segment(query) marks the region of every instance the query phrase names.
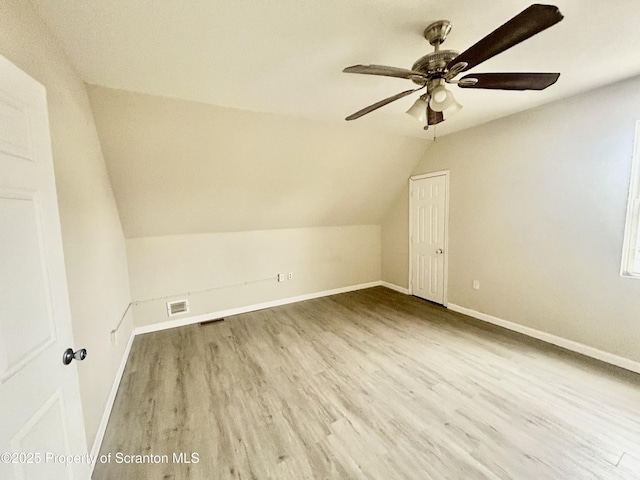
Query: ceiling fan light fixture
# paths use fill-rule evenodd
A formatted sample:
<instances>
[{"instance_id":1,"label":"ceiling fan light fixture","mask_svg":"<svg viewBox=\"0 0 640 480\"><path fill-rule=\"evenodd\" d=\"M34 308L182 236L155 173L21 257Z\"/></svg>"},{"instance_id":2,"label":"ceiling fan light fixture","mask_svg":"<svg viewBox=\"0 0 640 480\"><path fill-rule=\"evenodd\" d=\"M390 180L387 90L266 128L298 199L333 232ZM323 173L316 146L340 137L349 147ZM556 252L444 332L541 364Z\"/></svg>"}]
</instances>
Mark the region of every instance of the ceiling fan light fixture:
<instances>
[{"instance_id":1,"label":"ceiling fan light fixture","mask_svg":"<svg viewBox=\"0 0 640 480\"><path fill-rule=\"evenodd\" d=\"M453 102L442 112L444 113L446 118L450 117L461 110L464 107L454 99Z\"/></svg>"},{"instance_id":2,"label":"ceiling fan light fixture","mask_svg":"<svg viewBox=\"0 0 640 480\"><path fill-rule=\"evenodd\" d=\"M435 87L431 93L431 98L429 104L432 110L439 112L444 111L452 105L455 101L453 94L442 85L439 85Z\"/></svg>"},{"instance_id":3,"label":"ceiling fan light fixture","mask_svg":"<svg viewBox=\"0 0 640 480\"><path fill-rule=\"evenodd\" d=\"M426 94L419 97L414 103L406 112L408 114L420 122L424 124L426 123L427 119L428 96Z\"/></svg>"},{"instance_id":4,"label":"ceiling fan light fixture","mask_svg":"<svg viewBox=\"0 0 640 480\"><path fill-rule=\"evenodd\" d=\"M447 93L448 93L444 87L437 87L432 94L433 101L440 104L446 100L447 98Z\"/></svg>"}]
</instances>

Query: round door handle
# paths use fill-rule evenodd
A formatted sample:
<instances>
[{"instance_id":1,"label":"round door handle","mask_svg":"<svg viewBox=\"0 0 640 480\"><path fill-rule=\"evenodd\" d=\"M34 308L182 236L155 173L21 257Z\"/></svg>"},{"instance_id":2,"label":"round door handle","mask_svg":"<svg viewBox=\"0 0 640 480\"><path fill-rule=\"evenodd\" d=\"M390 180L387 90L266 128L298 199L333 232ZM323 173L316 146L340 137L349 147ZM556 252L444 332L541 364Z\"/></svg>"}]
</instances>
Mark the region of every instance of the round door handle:
<instances>
[{"instance_id":1,"label":"round door handle","mask_svg":"<svg viewBox=\"0 0 640 480\"><path fill-rule=\"evenodd\" d=\"M443 250L441 249L437 249L435 253L438 254L443 254Z\"/></svg>"},{"instance_id":2,"label":"round door handle","mask_svg":"<svg viewBox=\"0 0 640 480\"><path fill-rule=\"evenodd\" d=\"M63 364L68 365L75 359L81 361L85 359L87 355L87 351L83 348L75 352L74 352L72 348L68 348L63 354Z\"/></svg>"}]
</instances>

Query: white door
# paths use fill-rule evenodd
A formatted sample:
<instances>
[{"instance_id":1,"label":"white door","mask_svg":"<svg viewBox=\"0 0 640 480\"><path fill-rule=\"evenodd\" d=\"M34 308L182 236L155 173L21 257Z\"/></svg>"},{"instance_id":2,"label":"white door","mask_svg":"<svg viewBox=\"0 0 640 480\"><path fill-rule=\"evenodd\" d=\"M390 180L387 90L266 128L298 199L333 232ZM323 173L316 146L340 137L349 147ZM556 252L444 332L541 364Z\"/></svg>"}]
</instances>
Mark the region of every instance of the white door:
<instances>
[{"instance_id":1,"label":"white door","mask_svg":"<svg viewBox=\"0 0 640 480\"><path fill-rule=\"evenodd\" d=\"M4 480L87 479L90 471L79 394L76 361L65 367L62 360L64 350L73 346L69 305L51 152L45 88L0 55L0 478Z\"/></svg>"},{"instance_id":2,"label":"white door","mask_svg":"<svg viewBox=\"0 0 640 480\"><path fill-rule=\"evenodd\" d=\"M411 259L411 290L413 295L441 304L446 304L447 228L448 172L435 175L423 176L411 179L410 185Z\"/></svg>"}]
</instances>

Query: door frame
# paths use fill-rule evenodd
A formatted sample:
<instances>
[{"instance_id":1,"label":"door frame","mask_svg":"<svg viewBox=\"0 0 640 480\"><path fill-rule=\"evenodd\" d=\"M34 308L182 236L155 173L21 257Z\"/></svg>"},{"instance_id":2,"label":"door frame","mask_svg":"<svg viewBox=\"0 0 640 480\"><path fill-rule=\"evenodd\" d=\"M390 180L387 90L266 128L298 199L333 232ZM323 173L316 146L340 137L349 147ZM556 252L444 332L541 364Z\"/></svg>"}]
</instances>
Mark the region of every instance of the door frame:
<instances>
[{"instance_id":1,"label":"door frame","mask_svg":"<svg viewBox=\"0 0 640 480\"><path fill-rule=\"evenodd\" d=\"M448 307L448 272L449 236L448 232L449 228L450 170L444 170L424 174L414 175L409 178L409 235L408 239L409 249L409 266L408 291L409 295L413 295L413 249L412 242L414 226L414 181L440 176L445 176L445 198L444 241L445 246L444 251L444 260L443 264L444 276L443 299L443 306Z\"/></svg>"}]
</instances>

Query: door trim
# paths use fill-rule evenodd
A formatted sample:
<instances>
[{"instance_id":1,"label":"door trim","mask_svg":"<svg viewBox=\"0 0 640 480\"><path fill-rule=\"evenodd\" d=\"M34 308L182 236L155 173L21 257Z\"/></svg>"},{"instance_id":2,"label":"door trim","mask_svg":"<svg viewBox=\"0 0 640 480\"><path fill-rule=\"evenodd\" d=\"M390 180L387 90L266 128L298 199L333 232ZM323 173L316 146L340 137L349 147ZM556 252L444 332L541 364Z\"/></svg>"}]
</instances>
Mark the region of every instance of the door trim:
<instances>
[{"instance_id":1,"label":"door trim","mask_svg":"<svg viewBox=\"0 0 640 480\"><path fill-rule=\"evenodd\" d=\"M450 170L444 170L443 171L414 175L409 178L409 236L408 240L409 248L409 266L408 291L409 295L413 295L413 287L412 283L413 277L413 252L412 241L414 220L413 215L414 210L413 205L414 181L429 178L441 176L445 176L445 188L446 186L445 199L444 240L445 245L444 258L444 267L443 306L448 307L448 273L449 237L448 232L449 228Z\"/></svg>"}]
</instances>

